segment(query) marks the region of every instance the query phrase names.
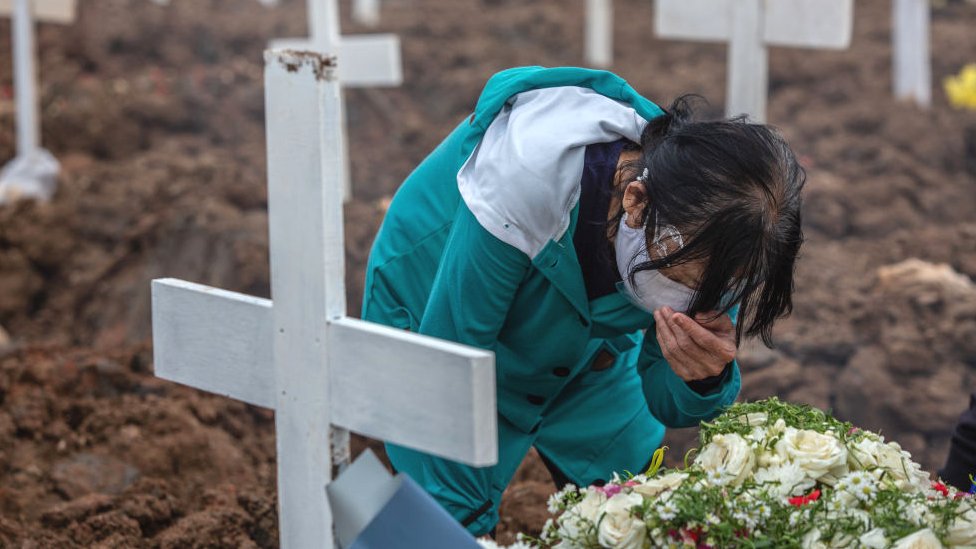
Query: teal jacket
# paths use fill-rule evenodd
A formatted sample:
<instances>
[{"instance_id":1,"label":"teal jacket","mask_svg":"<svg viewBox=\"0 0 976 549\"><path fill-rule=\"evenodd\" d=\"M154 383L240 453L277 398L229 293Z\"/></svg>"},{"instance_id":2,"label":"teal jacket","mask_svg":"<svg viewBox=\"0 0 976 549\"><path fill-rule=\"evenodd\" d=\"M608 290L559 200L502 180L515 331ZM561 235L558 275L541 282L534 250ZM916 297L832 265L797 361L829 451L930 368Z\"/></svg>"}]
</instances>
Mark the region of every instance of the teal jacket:
<instances>
[{"instance_id":1,"label":"teal jacket","mask_svg":"<svg viewBox=\"0 0 976 549\"><path fill-rule=\"evenodd\" d=\"M362 315L364 319L495 351L498 414L525 434L537 429L550 406L561 398L570 384L586 386L608 373L592 371L588 366L602 349L618 357L613 374L640 378L642 403L659 423L650 444L659 445L665 427L688 427L713 417L736 398L741 383L737 364L733 366L717 390L703 396L695 392L668 367L654 335L652 316L631 304L622 291L589 302L572 238L576 215L574 208L570 227L558 241L552 239L534 259L496 238L481 226L460 198L455 176L509 97L531 89L564 86L588 87L602 95L629 104L647 121L663 112L613 73L585 69L526 67L501 71L488 81L472 115L461 123L408 177L396 194L376 238L368 262ZM618 412L619 408L592 398L579 408L580 420L591 422ZM556 428L575 429L572 420Z\"/></svg>"}]
</instances>

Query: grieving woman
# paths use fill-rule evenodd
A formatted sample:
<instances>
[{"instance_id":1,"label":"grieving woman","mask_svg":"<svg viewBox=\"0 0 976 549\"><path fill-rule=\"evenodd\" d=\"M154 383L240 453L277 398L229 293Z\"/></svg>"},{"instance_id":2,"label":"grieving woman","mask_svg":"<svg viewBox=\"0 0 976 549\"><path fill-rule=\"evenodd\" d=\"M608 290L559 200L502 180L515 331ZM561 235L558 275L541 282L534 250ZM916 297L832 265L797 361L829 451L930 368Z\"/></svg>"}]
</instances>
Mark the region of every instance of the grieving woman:
<instances>
[{"instance_id":1,"label":"grieving woman","mask_svg":"<svg viewBox=\"0 0 976 549\"><path fill-rule=\"evenodd\" d=\"M800 210L804 173L786 142L773 129L741 120L694 121L689 103L681 98L664 111L612 73L574 68L525 67L504 71L489 79L474 110L405 181L394 198L370 253L362 316L368 320L494 351L496 359L499 462L493 467L475 468L394 445L386 446L395 469L409 474L476 536L493 530L502 494L528 449L535 446L557 483L593 484L618 471L641 472L662 440L666 427L688 427L713 417L738 396L740 376L735 356L741 337L760 336L768 346L774 321L791 312L794 266L802 240Z\"/></svg>"}]
</instances>

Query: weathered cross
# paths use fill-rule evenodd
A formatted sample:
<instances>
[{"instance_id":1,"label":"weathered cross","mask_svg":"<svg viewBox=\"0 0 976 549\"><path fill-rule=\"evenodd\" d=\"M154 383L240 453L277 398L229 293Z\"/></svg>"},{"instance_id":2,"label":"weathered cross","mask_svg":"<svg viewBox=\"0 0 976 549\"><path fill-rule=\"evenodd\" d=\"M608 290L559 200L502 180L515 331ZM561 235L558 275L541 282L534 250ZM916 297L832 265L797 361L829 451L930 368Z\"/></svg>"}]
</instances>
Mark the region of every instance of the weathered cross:
<instances>
[{"instance_id":1,"label":"weathered cross","mask_svg":"<svg viewBox=\"0 0 976 549\"><path fill-rule=\"evenodd\" d=\"M896 98L914 100L919 106L928 107L931 103L931 65L929 47L930 0L893 0L893 30L892 34L893 46L893 69L894 91Z\"/></svg>"},{"instance_id":2,"label":"weathered cross","mask_svg":"<svg viewBox=\"0 0 976 549\"><path fill-rule=\"evenodd\" d=\"M853 20L853 0L656 0L655 26L657 34L663 37L707 41L725 41L729 42L727 100L726 111L729 116L745 114L760 122L765 121L768 80L767 46L843 49L848 47L851 39Z\"/></svg>"},{"instance_id":3,"label":"weathered cross","mask_svg":"<svg viewBox=\"0 0 976 549\"><path fill-rule=\"evenodd\" d=\"M0 170L0 203L13 200L19 197L31 197L46 200L54 193L60 166L56 159L40 145L40 121L36 85L34 19L59 23L70 23L74 18L75 0L0 0L0 16L12 15L13 60L16 110L16 157Z\"/></svg>"},{"instance_id":4,"label":"weathered cross","mask_svg":"<svg viewBox=\"0 0 976 549\"><path fill-rule=\"evenodd\" d=\"M310 50L320 52L335 52L343 61L339 69L340 80L345 87L368 87L397 86L402 83L402 69L399 37L393 34L376 34L341 36L339 29L339 14L337 0L308 0L308 19L310 31L310 39L280 39L272 41L272 49ZM347 151L342 151L343 162L341 169L345 201L352 197L352 188ZM345 107L341 101L340 106L343 132L346 126Z\"/></svg>"},{"instance_id":5,"label":"weathered cross","mask_svg":"<svg viewBox=\"0 0 976 549\"><path fill-rule=\"evenodd\" d=\"M494 364L493 353L346 317L342 208L340 180L340 87L333 58L310 52L275 51L266 53L266 98L271 286L272 301L173 279L153 280L152 307L156 376L275 410L281 546L287 548L334 547L332 517L325 488L333 477L333 467L348 460L348 430L477 466L493 465L497 458Z\"/></svg>"},{"instance_id":6,"label":"weathered cross","mask_svg":"<svg viewBox=\"0 0 976 549\"><path fill-rule=\"evenodd\" d=\"M613 61L613 7L612 0L586 0L584 57L587 64L599 67L609 67Z\"/></svg>"}]
</instances>

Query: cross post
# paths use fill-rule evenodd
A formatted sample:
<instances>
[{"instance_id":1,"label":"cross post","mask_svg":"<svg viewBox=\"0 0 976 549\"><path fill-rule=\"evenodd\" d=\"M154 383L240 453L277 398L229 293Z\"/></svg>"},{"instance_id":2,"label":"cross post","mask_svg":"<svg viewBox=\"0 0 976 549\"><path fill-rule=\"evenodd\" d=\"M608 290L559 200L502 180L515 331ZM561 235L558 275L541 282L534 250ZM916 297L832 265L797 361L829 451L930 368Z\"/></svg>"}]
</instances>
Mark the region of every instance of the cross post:
<instances>
[{"instance_id":1,"label":"cross post","mask_svg":"<svg viewBox=\"0 0 976 549\"><path fill-rule=\"evenodd\" d=\"M605 68L611 66L613 59L613 5L612 0L586 0L585 23L585 36L584 53L587 64Z\"/></svg>"},{"instance_id":2,"label":"cross post","mask_svg":"<svg viewBox=\"0 0 976 549\"><path fill-rule=\"evenodd\" d=\"M929 47L930 9L929 0L893 0L893 68L894 90L896 98L912 100L921 107L931 106L932 87L931 80L931 65Z\"/></svg>"},{"instance_id":3,"label":"cross post","mask_svg":"<svg viewBox=\"0 0 976 549\"><path fill-rule=\"evenodd\" d=\"M656 0L655 29L660 37L691 40L729 42L728 83L726 112L729 117L747 113L754 121L764 122L766 118L766 101L768 93L768 70L767 47L774 46L837 49L847 48L850 44L853 22L853 0Z\"/></svg>"},{"instance_id":4,"label":"cross post","mask_svg":"<svg viewBox=\"0 0 976 549\"><path fill-rule=\"evenodd\" d=\"M275 410L280 531L283 548L335 547L331 512L325 489L349 455L348 430L477 466L491 465L498 459L493 353L346 317L345 306L343 232L340 175L341 158L340 87L334 58L311 52L269 51L265 55L271 281L272 301L173 279L153 280L152 303L155 372L156 376Z\"/></svg>"},{"instance_id":5,"label":"cross post","mask_svg":"<svg viewBox=\"0 0 976 549\"><path fill-rule=\"evenodd\" d=\"M0 203L24 197L30 197L46 200L54 193L60 165L50 153L40 146L40 121L37 91L37 72L35 64L35 54L34 19L69 24L74 18L74 0L0 0L0 15L12 15L13 62L16 111L16 156L0 172Z\"/></svg>"},{"instance_id":6,"label":"cross post","mask_svg":"<svg viewBox=\"0 0 976 549\"><path fill-rule=\"evenodd\" d=\"M371 27L375 27L379 22L379 0L353 0L352 11L352 16L353 20L361 24Z\"/></svg>"}]
</instances>

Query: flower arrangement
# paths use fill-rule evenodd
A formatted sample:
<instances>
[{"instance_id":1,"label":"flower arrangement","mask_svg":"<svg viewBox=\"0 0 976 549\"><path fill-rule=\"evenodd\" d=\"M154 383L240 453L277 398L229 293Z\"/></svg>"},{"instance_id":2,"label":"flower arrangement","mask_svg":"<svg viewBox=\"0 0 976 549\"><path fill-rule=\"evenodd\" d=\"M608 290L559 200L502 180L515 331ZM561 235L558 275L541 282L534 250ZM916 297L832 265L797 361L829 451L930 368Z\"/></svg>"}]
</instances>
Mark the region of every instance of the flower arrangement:
<instances>
[{"instance_id":1,"label":"flower arrangement","mask_svg":"<svg viewBox=\"0 0 976 549\"><path fill-rule=\"evenodd\" d=\"M898 444L838 420L815 408L784 403L774 399L734 405L712 422L701 425L701 447L690 464L687 455L685 469L660 470L664 449L658 450L649 470L640 474L617 475L603 487L578 488L570 484L549 498L549 510L555 516L547 522L539 539L521 536L518 547L562 549L677 547L712 548L741 547L786 547L809 548L848 547L913 549L951 547L976 547L976 498L935 481Z\"/></svg>"},{"instance_id":2,"label":"flower arrangement","mask_svg":"<svg viewBox=\"0 0 976 549\"><path fill-rule=\"evenodd\" d=\"M944 87L952 107L961 108L976 109L976 62L965 66L957 76L951 76L946 78L944 82Z\"/></svg>"}]
</instances>

